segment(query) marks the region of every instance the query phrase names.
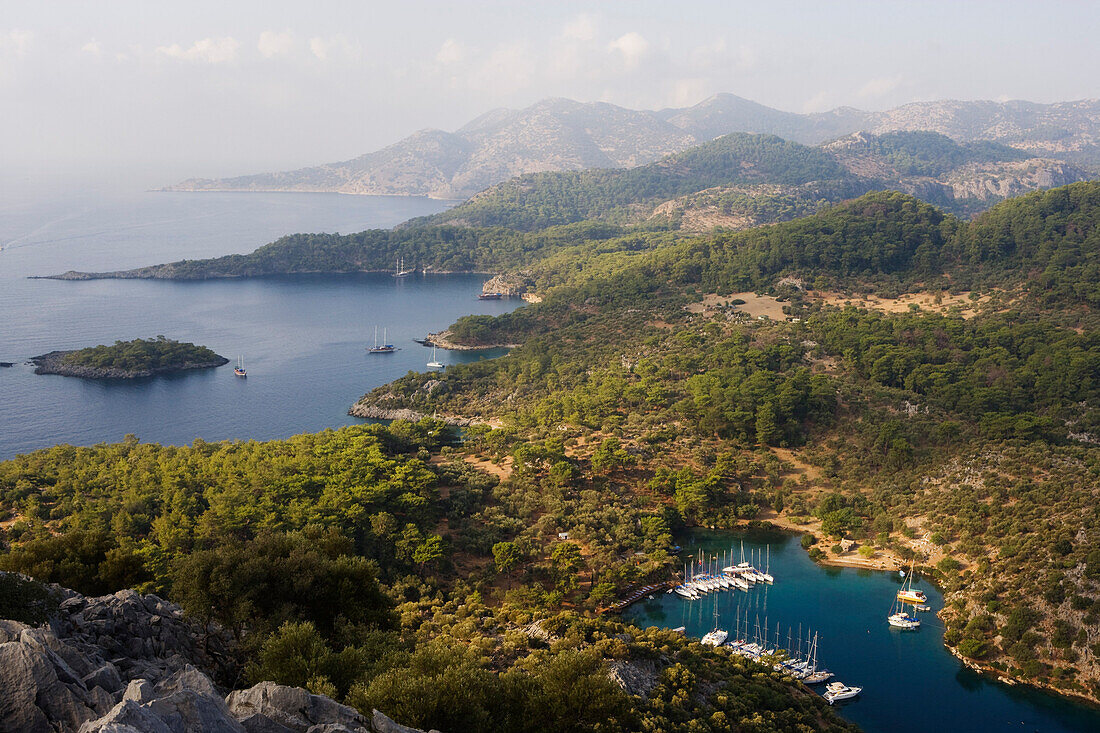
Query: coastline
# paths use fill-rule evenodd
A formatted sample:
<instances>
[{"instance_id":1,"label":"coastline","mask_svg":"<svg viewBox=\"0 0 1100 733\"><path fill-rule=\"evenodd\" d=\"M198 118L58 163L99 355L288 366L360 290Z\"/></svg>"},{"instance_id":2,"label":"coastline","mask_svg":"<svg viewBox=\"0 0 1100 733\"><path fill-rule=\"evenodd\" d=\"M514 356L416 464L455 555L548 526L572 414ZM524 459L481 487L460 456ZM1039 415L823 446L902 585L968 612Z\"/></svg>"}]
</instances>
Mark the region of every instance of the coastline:
<instances>
[{"instance_id":1,"label":"coastline","mask_svg":"<svg viewBox=\"0 0 1100 733\"><path fill-rule=\"evenodd\" d=\"M428 334L426 340L429 344L446 350L461 351L479 351L502 348L511 349L518 348L521 344L500 344L480 345L474 346L456 343L450 340L451 334L450 330L446 330L441 332Z\"/></svg>"},{"instance_id":2,"label":"coastline","mask_svg":"<svg viewBox=\"0 0 1100 733\"><path fill-rule=\"evenodd\" d=\"M354 417L369 419L392 420L404 420L415 422L425 418L431 418L440 420L446 424L458 427L469 427L475 425L486 425L496 428L501 426L494 421L488 421L480 419L452 415L432 414L431 415L407 408L386 408L364 404L357 402L348 410L348 414Z\"/></svg>"},{"instance_id":3,"label":"coastline","mask_svg":"<svg viewBox=\"0 0 1100 733\"><path fill-rule=\"evenodd\" d=\"M945 644L945 648L966 667L976 673L985 677L991 677L996 682L1009 686L1023 686L1071 699L1076 702L1100 709L1100 698L1091 696L1078 691L1062 688L1049 684L1016 676L992 666L991 663L983 662L962 656L956 649Z\"/></svg>"},{"instance_id":4,"label":"coastline","mask_svg":"<svg viewBox=\"0 0 1100 733\"><path fill-rule=\"evenodd\" d=\"M86 272L72 270L52 275L28 275L25 279L38 280L81 281L115 279L190 281L262 278L304 275L347 275L370 274L393 274L390 269L328 270L301 270L273 273L251 274L221 273L211 273L198 277L182 277L171 274L161 274L161 270L170 267L171 263L127 270L96 272ZM472 270L430 270L413 273L420 276L443 275L493 275L492 271Z\"/></svg>"},{"instance_id":5,"label":"coastline","mask_svg":"<svg viewBox=\"0 0 1100 733\"><path fill-rule=\"evenodd\" d=\"M984 676L993 678L996 682L1010 686L1023 686L1072 699L1077 702L1100 707L1100 696L1093 696L1074 690L1059 687L1039 681L1019 676L993 666L997 660L987 661L972 659L964 656L944 641L942 647L969 669ZM863 558L850 551L840 556L833 555L827 549L825 556L813 561L820 565L835 567L847 567L884 572L895 572L904 568L908 565L895 553L889 550L876 550L882 557ZM788 531L803 535L817 536L814 524L798 524L785 517L768 512L769 516L753 520L762 522L782 531ZM946 599L946 592L933 573L924 576ZM934 612L938 620L943 609L939 609ZM739 526L747 527L750 521L742 521Z\"/></svg>"},{"instance_id":6,"label":"coastline","mask_svg":"<svg viewBox=\"0 0 1100 733\"><path fill-rule=\"evenodd\" d=\"M33 357L29 361L35 365L34 374L45 375L49 374L95 380L110 379L135 379L198 369L216 368L229 363L228 359L219 355L217 359L207 362L188 362L175 366L131 371L115 368L101 368L67 364L63 362L64 358L76 350L54 351Z\"/></svg>"}]
</instances>

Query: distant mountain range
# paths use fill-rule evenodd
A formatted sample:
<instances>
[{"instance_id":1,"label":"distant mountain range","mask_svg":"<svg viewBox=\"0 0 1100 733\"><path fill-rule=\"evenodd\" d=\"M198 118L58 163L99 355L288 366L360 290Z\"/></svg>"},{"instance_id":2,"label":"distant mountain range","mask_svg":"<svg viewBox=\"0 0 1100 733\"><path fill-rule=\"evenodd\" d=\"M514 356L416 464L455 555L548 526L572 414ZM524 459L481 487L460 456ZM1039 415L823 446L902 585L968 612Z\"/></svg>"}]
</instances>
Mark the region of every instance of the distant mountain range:
<instances>
[{"instance_id":1,"label":"distant mountain range","mask_svg":"<svg viewBox=\"0 0 1100 733\"><path fill-rule=\"evenodd\" d=\"M1052 158L1100 171L1100 100L1040 104L1028 102L954 101L917 102L881 112L869 112L847 107L813 115L784 112L729 94L719 94L689 108L641 112L606 103L584 103L558 98L544 100L522 110L499 109L484 114L453 133L426 128L386 148L346 161L289 171L218 179L189 179L165 190L295 191L393 195L423 195L460 200L515 176L536 172L635 167L732 132L766 133L813 146L861 131L874 133L921 130L938 132L959 142L994 141L1028 152L1030 158Z\"/></svg>"},{"instance_id":2,"label":"distant mountain range","mask_svg":"<svg viewBox=\"0 0 1100 733\"><path fill-rule=\"evenodd\" d=\"M445 224L479 227L501 226L527 231L588 220L625 225L648 223L696 233L714 228L743 229L805 216L837 202L878 190L901 190L963 217L980 212L1005 198L1088 179L1094 175L1074 164L1051 158L1034 158L1030 152L988 140L960 143L934 131L898 131L879 134L856 132L823 145L809 146L764 133L731 133L651 163L628 169L598 169L546 172L517 176L484 190L452 209L401 225Z\"/></svg>"}]
</instances>

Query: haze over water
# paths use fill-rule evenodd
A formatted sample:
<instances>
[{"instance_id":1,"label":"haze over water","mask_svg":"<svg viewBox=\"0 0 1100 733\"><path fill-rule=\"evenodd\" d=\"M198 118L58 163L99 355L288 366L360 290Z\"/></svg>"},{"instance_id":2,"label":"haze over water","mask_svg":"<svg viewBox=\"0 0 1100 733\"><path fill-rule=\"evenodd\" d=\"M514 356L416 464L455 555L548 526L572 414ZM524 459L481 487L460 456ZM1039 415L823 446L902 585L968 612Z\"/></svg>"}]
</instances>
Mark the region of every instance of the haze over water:
<instances>
[{"instance_id":1,"label":"haze over water","mask_svg":"<svg viewBox=\"0 0 1100 733\"><path fill-rule=\"evenodd\" d=\"M0 361L17 362L14 368L0 368L0 459L59 443L83 445L116 441L131 433L146 441L185 445L196 439L268 439L359 422L345 413L360 395L411 370L424 371L431 352L410 341L470 313L496 314L515 308L517 301L478 301L483 275L416 276L398 280L386 274L315 276L193 282L110 280L79 282L26 279L72 269L98 271L250 251L287 233L303 231L351 232L394 224L446 208L446 202L416 198L342 196L322 194L144 193L106 198L79 197L0 208ZM230 366L150 379L97 381L33 374L25 359L55 349L69 349L160 334L205 345L232 360L243 354L249 378L235 378ZM369 355L364 348L373 342L375 326L402 350L388 355ZM439 352L440 361L449 363L495 355Z\"/></svg>"}]
</instances>

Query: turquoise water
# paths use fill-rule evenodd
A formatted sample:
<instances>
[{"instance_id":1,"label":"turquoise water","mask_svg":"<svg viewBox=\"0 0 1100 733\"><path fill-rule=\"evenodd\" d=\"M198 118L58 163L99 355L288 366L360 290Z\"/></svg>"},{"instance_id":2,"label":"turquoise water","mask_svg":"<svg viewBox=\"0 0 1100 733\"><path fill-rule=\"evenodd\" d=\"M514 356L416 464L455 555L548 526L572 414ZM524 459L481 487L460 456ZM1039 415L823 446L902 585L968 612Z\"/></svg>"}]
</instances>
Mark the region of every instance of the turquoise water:
<instances>
[{"instance_id":1,"label":"turquoise water","mask_svg":"<svg viewBox=\"0 0 1100 733\"><path fill-rule=\"evenodd\" d=\"M75 199L0 209L0 361L17 362L14 368L0 368L0 458L59 443L87 445L135 434L142 440L184 445L196 439L268 439L359 422L345 413L359 396L412 370L424 371L431 352L412 341L469 313L498 314L516 308L518 301L478 301L483 275L393 277L376 274L182 282L122 280L75 282L26 279L71 269L112 270L181 259L250 251L284 233L298 231L352 231L393 225L408 218L444 209L446 203L425 199L299 194L179 194L147 193L107 200ZM232 360L243 354L248 379L235 378L231 366L142 380L92 381L38 374L22 362L42 352L159 335L206 345ZM390 355L368 355L376 324L400 350ZM500 355L501 352L440 352L440 361L449 364Z\"/></svg>"},{"instance_id":2,"label":"turquoise water","mask_svg":"<svg viewBox=\"0 0 1100 733\"><path fill-rule=\"evenodd\" d=\"M692 602L673 594L661 594L631 607L623 618L641 626L686 627L689 635L700 637L714 626L714 611L718 612L720 626L734 635L734 619L748 611L751 623L768 621L773 643L777 621L781 624L781 640L786 647L788 629L819 632L819 664L834 672L838 681L864 687L860 698L838 706L842 715L872 733L961 733L973 731L1100 731L1100 711L1021 686L1010 687L993 682L965 668L942 647L943 626L934 613L921 613L922 628L905 632L889 627L885 620L902 579L895 573L818 566L811 561L793 534L757 533L699 533L684 547L685 557L701 550L711 554L734 547L738 560L743 539L746 552L770 549L774 586L757 587L747 593L735 590L714 594ZM914 586L924 590L934 611L943 607L942 595L930 583L918 581Z\"/></svg>"}]
</instances>

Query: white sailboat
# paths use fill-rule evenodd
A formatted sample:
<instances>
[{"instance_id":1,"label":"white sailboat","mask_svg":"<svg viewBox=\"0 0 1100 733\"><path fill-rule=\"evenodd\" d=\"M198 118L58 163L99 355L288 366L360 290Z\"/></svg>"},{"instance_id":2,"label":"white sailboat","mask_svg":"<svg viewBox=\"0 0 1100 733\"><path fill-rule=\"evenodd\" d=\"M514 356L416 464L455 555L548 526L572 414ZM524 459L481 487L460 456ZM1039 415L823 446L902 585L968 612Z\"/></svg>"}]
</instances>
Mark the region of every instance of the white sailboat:
<instances>
[{"instance_id":1,"label":"white sailboat","mask_svg":"<svg viewBox=\"0 0 1100 733\"><path fill-rule=\"evenodd\" d=\"M897 599L902 602L916 604L923 604L927 602L927 596L923 591L912 589L912 583L915 572L915 556L911 568L903 583L902 587L897 593Z\"/></svg>"},{"instance_id":2,"label":"white sailboat","mask_svg":"<svg viewBox=\"0 0 1100 733\"><path fill-rule=\"evenodd\" d=\"M889 625L904 630L916 630L920 628L921 623L919 619L914 616L909 614L900 599L896 597L890 613L887 619Z\"/></svg>"},{"instance_id":3,"label":"white sailboat","mask_svg":"<svg viewBox=\"0 0 1100 733\"><path fill-rule=\"evenodd\" d=\"M774 584L774 579L770 572L770 545L768 545L767 552L767 566L765 572L756 572L766 583L770 584Z\"/></svg>"},{"instance_id":4,"label":"white sailboat","mask_svg":"<svg viewBox=\"0 0 1100 733\"><path fill-rule=\"evenodd\" d=\"M810 665L808 671L808 675L802 680L805 684L810 685L819 684L825 682L834 675L826 669L818 670L817 667L818 636L816 632L810 645L809 656Z\"/></svg>"},{"instance_id":5,"label":"white sailboat","mask_svg":"<svg viewBox=\"0 0 1100 733\"><path fill-rule=\"evenodd\" d=\"M717 647L725 643L728 637L728 632L718 628L717 596L714 600L714 626L713 630L704 635L700 642L704 645Z\"/></svg>"},{"instance_id":6,"label":"white sailboat","mask_svg":"<svg viewBox=\"0 0 1100 733\"><path fill-rule=\"evenodd\" d=\"M433 345L432 357L430 361L427 362L427 367L433 369L441 369L446 368L444 364L438 361L436 353L437 346Z\"/></svg>"}]
</instances>

